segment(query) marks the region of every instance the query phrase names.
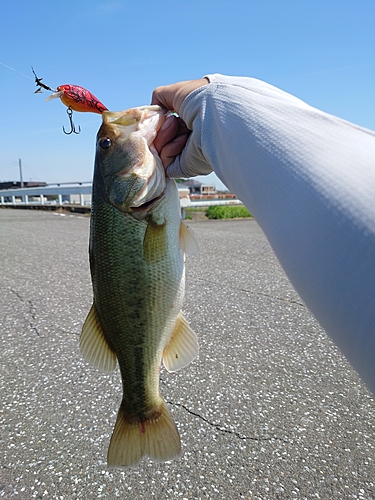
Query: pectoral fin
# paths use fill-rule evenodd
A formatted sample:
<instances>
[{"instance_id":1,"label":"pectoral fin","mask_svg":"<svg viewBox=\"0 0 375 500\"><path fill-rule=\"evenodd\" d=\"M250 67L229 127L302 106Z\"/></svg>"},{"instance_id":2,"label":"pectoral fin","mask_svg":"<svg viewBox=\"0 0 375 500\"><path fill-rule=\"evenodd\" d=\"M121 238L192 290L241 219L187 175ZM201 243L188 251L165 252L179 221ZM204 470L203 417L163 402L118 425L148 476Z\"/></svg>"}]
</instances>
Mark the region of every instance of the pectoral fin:
<instances>
[{"instance_id":1,"label":"pectoral fin","mask_svg":"<svg viewBox=\"0 0 375 500\"><path fill-rule=\"evenodd\" d=\"M192 230L182 221L181 221L179 233L180 247L184 253L188 254L195 255L199 253L199 248L195 238Z\"/></svg>"},{"instance_id":2,"label":"pectoral fin","mask_svg":"<svg viewBox=\"0 0 375 500\"><path fill-rule=\"evenodd\" d=\"M80 349L83 356L87 361L100 370L106 372L112 372L116 367L116 362L117 358L115 352L110 348L104 335L96 312L95 305L93 304L83 326L80 341Z\"/></svg>"},{"instance_id":3,"label":"pectoral fin","mask_svg":"<svg viewBox=\"0 0 375 500\"><path fill-rule=\"evenodd\" d=\"M151 263L156 262L164 258L167 253L168 249L168 245L166 227L166 223L161 224L157 224L155 221L149 220L145 234L144 238L143 247L143 254L145 260Z\"/></svg>"},{"instance_id":4,"label":"pectoral fin","mask_svg":"<svg viewBox=\"0 0 375 500\"><path fill-rule=\"evenodd\" d=\"M182 313L180 313L170 340L163 353L163 362L166 369L170 372L176 371L186 366L194 359L195 359L198 353L198 341L196 335L190 327Z\"/></svg>"}]
</instances>

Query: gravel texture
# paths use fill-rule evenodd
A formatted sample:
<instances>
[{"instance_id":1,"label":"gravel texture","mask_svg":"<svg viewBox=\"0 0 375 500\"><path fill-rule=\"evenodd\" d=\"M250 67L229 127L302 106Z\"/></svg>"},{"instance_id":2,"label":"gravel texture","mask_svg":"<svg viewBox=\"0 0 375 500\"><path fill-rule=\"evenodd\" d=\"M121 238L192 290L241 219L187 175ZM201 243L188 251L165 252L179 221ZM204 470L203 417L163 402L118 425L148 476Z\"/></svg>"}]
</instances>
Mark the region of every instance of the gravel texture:
<instances>
[{"instance_id":1,"label":"gravel texture","mask_svg":"<svg viewBox=\"0 0 375 500\"><path fill-rule=\"evenodd\" d=\"M200 354L196 361L176 375L161 371L161 389L180 431L183 447L182 457L172 462L156 463L146 459L133 469L113 470L106 467L106 454L121 397L120 372L108 376L100 373L82 360L78 347L80 330L91 304L92 296L88 260L89 217L35 211L2 209L0 213L0 343L0 447L1 451L0 498L46 499L207 499L375 499L375 401L360 380L308 311L282 271L267 241L254 220L191 222L201 250L200 255L187 258L187 287L184 311L200 342Z\"/></svg>"}]
</instances>

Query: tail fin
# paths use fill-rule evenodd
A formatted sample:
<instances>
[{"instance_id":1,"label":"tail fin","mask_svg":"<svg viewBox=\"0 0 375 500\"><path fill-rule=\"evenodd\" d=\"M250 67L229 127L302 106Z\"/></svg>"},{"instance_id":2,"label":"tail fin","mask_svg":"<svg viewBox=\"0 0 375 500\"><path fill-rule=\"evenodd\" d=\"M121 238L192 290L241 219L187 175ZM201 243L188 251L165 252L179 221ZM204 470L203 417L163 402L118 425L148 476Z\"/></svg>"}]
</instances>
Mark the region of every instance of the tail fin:
<instances>
[{"instance_id":1,"label":"tail fin","mask_svg":"<svg viewBox=\"0 0 375 500\"><path fill-rule=\"evenodd\" d=\"M166 461L175 458L180 454L181 446L179 433L164 401L162 401L159 415L156 419L152 419L142 422L129 421L121 404L118 414L117 419L108 450L107 461L109 467L128 467L137 464L143 456L148 456L153 459L159 461Z\"/></svg>"}]
</instances>

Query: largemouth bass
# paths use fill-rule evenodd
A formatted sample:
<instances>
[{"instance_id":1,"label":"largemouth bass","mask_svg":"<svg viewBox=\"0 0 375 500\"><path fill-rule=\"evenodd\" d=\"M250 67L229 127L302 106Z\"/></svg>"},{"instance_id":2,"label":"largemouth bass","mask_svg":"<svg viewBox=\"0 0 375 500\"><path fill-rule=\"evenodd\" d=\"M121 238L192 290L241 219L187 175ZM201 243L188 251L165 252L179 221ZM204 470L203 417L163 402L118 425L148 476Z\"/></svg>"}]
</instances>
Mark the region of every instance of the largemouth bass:
<instances>
[{"instance_id":1,"label":"largemouth bass","mask_svg":"<svg viewBox=\"0 0 375 500\"><path fill-rule=\"evenodd\" d=\"M178 191L175 181L166 176L160 159L152 143L165 118L165 112L157 106L145 106L121 112L102 112L103 123L97 134L97 146L93 184L89 252L93 291L93 304L82 330L80 348L85 359L103 371L113 371L118 360L123 384L123 396L109 447L107 460L109 466L122 467L134 465L145 455L160 461L169 460L179 455L181 447L179 433L159 390L159 376L161 360L169 372L179 370L195 358L198 351L197 339L181 312L184 293L184 252L196 253L197 247L193 235L181 220Z\"/></svg>"}]
</instances>

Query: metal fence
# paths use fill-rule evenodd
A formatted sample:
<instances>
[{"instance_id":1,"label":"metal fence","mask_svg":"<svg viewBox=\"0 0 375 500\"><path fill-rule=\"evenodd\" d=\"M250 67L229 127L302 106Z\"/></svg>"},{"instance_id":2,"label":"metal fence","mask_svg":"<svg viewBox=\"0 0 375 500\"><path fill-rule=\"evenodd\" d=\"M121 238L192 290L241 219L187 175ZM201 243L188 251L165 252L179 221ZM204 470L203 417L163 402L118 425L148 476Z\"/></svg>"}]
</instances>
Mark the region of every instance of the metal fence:
<instances>
[{"instance_id":1,"label":"metal fence","mask_svg":"<svg viewBox=\"0 0 375 500\"><path fill-rule=\"evenodd\" d=\"M33 206L56 206L73 205L91 207L92 182L79 182L77 183L60 183L43 186L28 188L13 188L0 190L0 206L22 207ZM241 201L237 199L209 199L191 200L187 193L185 188L180 191L180 203L182 209L190 207L206 207L216 205L242 205Z\"/></svg>"},{"instance_id":2,"label":"metal fence","mask_svg":"<svg viewBox=\"0 0 375 500\"><path fill-rule=\"evenodd\" d=\"M0 190L0 205L9 205L13 206L26 205L43 205L47 204L60 205L68 204L91 205L92 182L81 182L79 183L54 184L43 186L28 188L15 188Z\"/></svg>"}]
</instances>

